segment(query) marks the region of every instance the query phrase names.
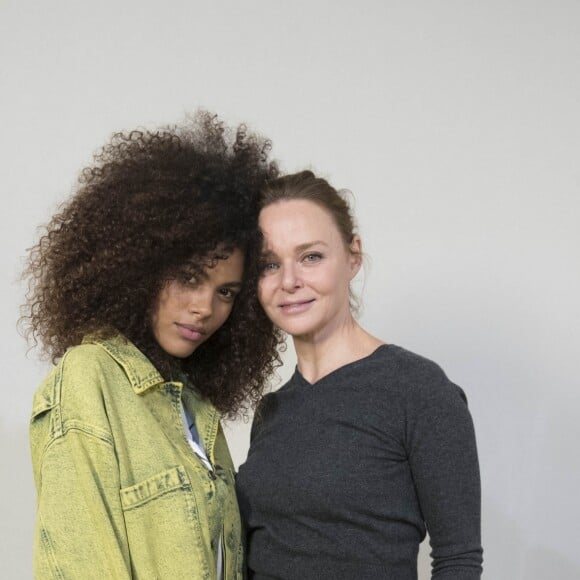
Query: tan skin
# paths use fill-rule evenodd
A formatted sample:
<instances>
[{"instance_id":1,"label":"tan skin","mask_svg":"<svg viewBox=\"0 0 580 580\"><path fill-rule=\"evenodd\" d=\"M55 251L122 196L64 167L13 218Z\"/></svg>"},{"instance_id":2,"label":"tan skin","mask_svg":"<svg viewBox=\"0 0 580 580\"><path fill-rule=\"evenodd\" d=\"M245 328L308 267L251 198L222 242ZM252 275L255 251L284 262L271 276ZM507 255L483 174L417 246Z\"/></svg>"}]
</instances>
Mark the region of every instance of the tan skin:
<instances>
[{"instance_id":1,"label":"tan skin","mask_svg":"<svg viewBox=\"0 0 580 580\"><path fill-rule=\"evenodd\" d=\"M179 358L187 358L216 331L222 326L231 313L235 298L241 289L244 263L244 256L240 250L236 249L225 259L217 260L215 267L205 269L204 275L187 281L175 280L168 281L160 291L152 317L152 327L155 338L162 349L172 356Z\"/></svg>"},{"instance_id":2,"label":"tan skin","mask_svg":"<svg viewBox=\"0 0 580 580\"><path fill-rule=\"evenodd\" d=\"M329 212L317 204L307 200L281 200L265 207L260 213L260 227L265 237L264 270L259 286L259 299L267 314L274 323L292 336L297 354L299 371L308 382L314 383L340 367L370 355L383 342L366 331L353 317L349 301L349 284L361 268L361 239L356 235L349 246L345 243Z\"/></svg>"}]
</instances>

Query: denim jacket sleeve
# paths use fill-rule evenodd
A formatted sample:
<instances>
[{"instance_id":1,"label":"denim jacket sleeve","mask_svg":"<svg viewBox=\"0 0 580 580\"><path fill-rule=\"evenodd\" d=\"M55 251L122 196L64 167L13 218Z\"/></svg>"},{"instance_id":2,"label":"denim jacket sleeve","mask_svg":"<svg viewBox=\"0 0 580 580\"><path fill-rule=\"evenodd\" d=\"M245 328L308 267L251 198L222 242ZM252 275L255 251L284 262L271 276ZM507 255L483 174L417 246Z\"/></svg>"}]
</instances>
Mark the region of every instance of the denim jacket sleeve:
<instances>
[{"instance_id":1,"label":"denim jacket sleeve","mask_svg":"<svg viewBox=\"0 0 580 580\"><path fill-rule=\"evenodd\" d=\"M119 493L119 472L111 435L105 429L71 418L64 429L61 414L58 368L35 395L33 415L30 428L33 466L38 498L34 540L33 561L35 578L50 579L113 578L121 580L131 577L129 551Z\"/></svg>"},{"instance_id":2,"label":"denim jacket sleeve","mask_svg":"<svg viewBox=\"0 0 580 580\"><path fill-rule=\"evenodd\" d=\"M39 475L38 490L38 510L34 544L34 572L36 578L85 578L89 577L122 579L131 577L127 543L117 484L113 475L117 470L113 448L106 442L81 430L69 430L67 434L51 443L44 455Z\"/></svg>"}]
</instances>

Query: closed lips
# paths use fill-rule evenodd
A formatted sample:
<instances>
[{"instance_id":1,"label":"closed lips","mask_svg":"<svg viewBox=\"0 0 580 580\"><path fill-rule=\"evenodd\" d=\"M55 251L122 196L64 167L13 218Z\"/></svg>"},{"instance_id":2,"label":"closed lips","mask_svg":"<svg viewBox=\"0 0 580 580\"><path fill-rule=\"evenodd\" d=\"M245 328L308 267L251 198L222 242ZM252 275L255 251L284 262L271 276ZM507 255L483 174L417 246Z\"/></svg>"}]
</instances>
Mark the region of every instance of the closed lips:
<instances>
[{"instance_id":1,"label":"closed lips","mask_svg":"<svg viewBox=\"0 0 580 580\"><path fill-rule=\"evenodd\" d=\"M293 302L287 302L280 305L282 307L284 307L295 306L309 303L314 301L314 299L310 299L308 300L299 301Z\"/></svg>"},{"instance_id":2,"label":"closed lips","mask_svg":"<svg viewBox=\"0 0 580 580\"><path fill-rule=\"evenodd\" d=\"M205 334L205 332L203 328L188 324L176 323L178 326L187 330L201 334Z\"/></svg>"},{"instance_id":3,"label":"closed lips","mask_svg":"<svg viewBox=\"0 0 580 580\"><path fill-rule=\"evenodd\" d=\"M282 303L279 307L284 311L292 312L295 311L299 311L306 307L315 301L315 299L311 299L309 300L300 301L294 302L290 302Z\"/></svg>"},{"instance_id":4,"label":"closed lips","mask_svg":"<svg viewBox=\"0 0 580 580\"><path fill-rule=\"evenodd\" d=\"M195 325L176 323L179 330L180 335L187 340L195 342L202 340L206 332L200 327L196 327Z\"/></svg>"}]
</instances>

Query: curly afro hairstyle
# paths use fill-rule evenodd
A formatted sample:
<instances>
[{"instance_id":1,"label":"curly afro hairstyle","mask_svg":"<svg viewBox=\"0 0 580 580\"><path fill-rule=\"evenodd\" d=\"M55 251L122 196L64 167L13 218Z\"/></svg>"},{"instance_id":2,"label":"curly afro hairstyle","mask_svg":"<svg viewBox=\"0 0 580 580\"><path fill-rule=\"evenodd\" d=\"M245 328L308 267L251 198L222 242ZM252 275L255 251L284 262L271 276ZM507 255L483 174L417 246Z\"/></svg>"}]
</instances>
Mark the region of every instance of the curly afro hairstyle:
<instances>
[{"instance_id":1,"label":"curly afro hairstyle","mask_svg":"<svg viewBox=\"0 0 580 580\"><path fill-rule=\"evenodd\" d=\"M43 350L55 363L69 347L79 344L86 334L106 338L119 332L134 343L153 363L167 380L186 372L196 389L229 418L258 401L269 376L280 363L278 348L283 338L264 314L256 296L262 238L258 228L259 192L264 183L278 176L277 164L269 160L270 142L248 132L244 124L230 130L208 111L199 111L182 125L154 131L140 130L118 134L95 156L93 165L82 170L75 193L45 227L38 243L29 250L29 260L24 276L28 281L27 301L23 307L21 326L32 345L42 344ZM153 337L151 318L156 299L165 282L177 276L182 267L205 269L235 249L241 249L245 257L244 285L225 324L187 359L177 359L164 352Z\"/></svg>"}]
</instances>

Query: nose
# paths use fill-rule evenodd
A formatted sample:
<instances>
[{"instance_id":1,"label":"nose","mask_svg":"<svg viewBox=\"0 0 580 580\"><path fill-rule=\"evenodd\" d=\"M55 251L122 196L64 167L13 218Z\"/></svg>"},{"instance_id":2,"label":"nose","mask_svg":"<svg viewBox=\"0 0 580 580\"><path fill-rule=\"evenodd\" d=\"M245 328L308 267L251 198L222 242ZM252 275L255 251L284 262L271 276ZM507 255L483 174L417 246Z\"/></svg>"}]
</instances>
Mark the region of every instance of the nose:
<instances>
[{"instance_id":1,"label":"nose","mask_svg":"<svg viewBox=\"0 0 580 580\"><path fill-rule=\"evenodd\" d=\"M196 315L199 319L204 319L208 317L212 314L213 301L212 300L213 297L211 292L203 288L198 288L191 291L189 298L188 310L191 314Z\"/></svg>"},{"instance_id":2,"label":"nose","mask_svg":"<svg viewBox=\"0 0 580 580\"><path fill-rule=\"evenodd\" d=\"M294 264L282 265L281 282L281 288L287 292L293 292L302 287L302 282L300 278L299 273L296 268Z\"/></svg>"}]
</instances>

